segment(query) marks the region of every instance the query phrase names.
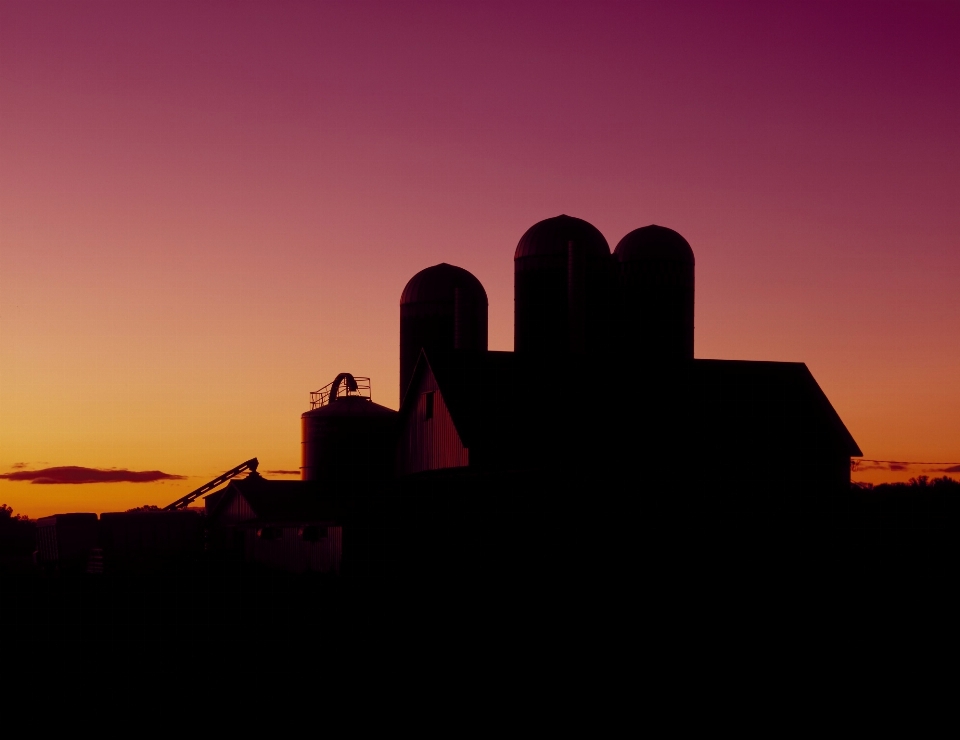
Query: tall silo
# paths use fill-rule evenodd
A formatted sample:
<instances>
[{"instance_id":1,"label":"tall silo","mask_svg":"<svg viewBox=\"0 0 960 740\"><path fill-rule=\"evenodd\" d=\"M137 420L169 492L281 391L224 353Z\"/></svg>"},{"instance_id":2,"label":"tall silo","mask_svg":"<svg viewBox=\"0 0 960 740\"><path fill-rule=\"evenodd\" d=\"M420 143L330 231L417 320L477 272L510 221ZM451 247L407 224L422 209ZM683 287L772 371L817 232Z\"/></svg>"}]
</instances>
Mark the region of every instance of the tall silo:
<instances>
[{"instance_id":1,"label":"tall silo","mask_svg":"<svg viewBox=\"0 0 960 740\"><path fill-rule=\"evenodd\" d=\"M610 284L610 251L606 239L594 226L582 219L562 215L536 223L520 239L514 256L515 274L515 351L527 353L590 352L604 347L607 337Z\"/></svg>"},{"instance_id":2,"label":"tall silo","mask_svg":"<svg viewBox=\"0 0 960 740\"><path fill-rule=\"evenodd\" d=\"M618 244L614 252L618 272L616 329L615 345L635 357L657 362L694 359L694 254L688 242L675 230L651 224L630 232Z\"/></svg>"},{"instance_id":3,"label":"tall silo","mask_svg":"<svg viewBox=\"0 0 960 740\"><path fill-rule=\"evenodd\" d=\"M452 265L442 263L420 271L409 280L402 293L400 304L400 398L401 402L409 384L421 349L444 351L454 349L486 350L488 343L488 302L486 293L480 281L468 271Z\"/></svg>"},{"instance_id":4,"label":"tall silo","mask_svg":"<svg viewBox=\"0 0 960 740\"><path fill-rule=\"evenodd\" d=\"M351 488L385 481L392 475L396 440L397 412L372 402L369 379L342 372L329 384L320 390L312 393L311 410L302 414L302 455L301 480L320 481L336 486L343 485Z\"/></svg>"}]
</instances>

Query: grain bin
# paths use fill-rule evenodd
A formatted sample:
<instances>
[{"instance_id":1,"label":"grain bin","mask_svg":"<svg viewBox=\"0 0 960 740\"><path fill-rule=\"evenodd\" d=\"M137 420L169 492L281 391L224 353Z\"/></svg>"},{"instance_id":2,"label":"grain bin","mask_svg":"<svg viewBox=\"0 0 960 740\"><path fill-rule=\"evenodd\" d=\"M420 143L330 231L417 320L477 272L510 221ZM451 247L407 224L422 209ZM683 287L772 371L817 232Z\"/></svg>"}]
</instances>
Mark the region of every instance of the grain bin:
<instances>
[{"instance_id":1,"label":"grain bin","mask_svg":"<svg viewBox=\"0 0 960 740\"><path fill-rule=\"evenodd\" d=\"M301 478L307 481L321 481L332 485L348 487L379 483L392 476L396 438L397 412L372 402L369 378L340 373L330 384L311 394L311 409L301 415L302 453Z\"/></svg>"}]
</instances>

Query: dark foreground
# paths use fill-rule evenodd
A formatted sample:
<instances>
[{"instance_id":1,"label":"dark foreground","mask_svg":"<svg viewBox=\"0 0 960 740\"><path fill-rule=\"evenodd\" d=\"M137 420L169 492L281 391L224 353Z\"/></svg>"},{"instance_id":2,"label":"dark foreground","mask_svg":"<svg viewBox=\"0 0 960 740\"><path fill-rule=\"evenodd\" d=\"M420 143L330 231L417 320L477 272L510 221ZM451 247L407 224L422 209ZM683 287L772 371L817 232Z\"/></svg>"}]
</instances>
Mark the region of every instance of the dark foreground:
<instances>
[{"instance_id":1,"label":"dark foreground","mask_svg":"<svg viewBox=\"0 0 960 740\"><path fill-rule=\"evenodd\" d=\"M441 635L477 642L584 638L613 650L651 641L663 648L664 641L774 637L821 633L836 638L862 633L866 626L901 615L925 621L954 612L953 595L960 571L960 484L943 479L875 490L852 487L850 496L827 517L801 519L716 511L708 518L689 518L672 511L647 511L632 517L558 518L513 511L508 515L482 516L474 511L458 520L447 510L421 511L417 527L395 528L360 568L350 557L350 537L345 535L344 566L340 575L313 573L294 575L243 562L234 554L207 551L181 562L92 574L38 568L24 552L5 551L0 558L0 623L7 638L25 645L38 639L59 644L95 644L98 639L178 641L237 635L241 645L306 644L388 632Z\"/></svg>"},{"instance_id":2,"label":"dark foreground","mask_svg":"<svg viewBox=\"0 0 960 740\"><path fill-rule=\"evenodd\" d=\"M670 550L634 552L630 567L602 568L588 560L577 564L539 555L512 569L505 563L490 572L454 559L427 572L396 572L363 576L283 573L211 557L159 572L114 574L46 573L23 565L0 576L0 623L7 638L73 646L105 640L161 643L235 636L242 645L305 646L389 634L486 642L588 639L604 650L633 650L650 641L660 651L679 638L678 650L713 636L722 640L803 639L817 633L835 639L897 614L934 615L949 607L960 570L957 559L932 561L916 553L897 562L870 561L859 546L783 554L784 546L798 544L793 537L776 542L742 538L736 548L688 551L691 540L676 541Z\"/></svg>"}]
</instances>

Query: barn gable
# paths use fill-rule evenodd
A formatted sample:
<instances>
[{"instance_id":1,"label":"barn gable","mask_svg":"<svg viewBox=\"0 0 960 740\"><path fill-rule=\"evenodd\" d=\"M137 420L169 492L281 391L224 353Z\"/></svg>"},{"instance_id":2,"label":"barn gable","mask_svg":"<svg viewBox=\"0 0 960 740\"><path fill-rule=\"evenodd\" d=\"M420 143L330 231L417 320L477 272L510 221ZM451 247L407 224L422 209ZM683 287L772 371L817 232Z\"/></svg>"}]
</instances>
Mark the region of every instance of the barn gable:
<instances>
[{"instance_id":1,"label":"barn gable","mask_svg":"<svg viewBox=\"0 0 960 740\"><path fill-rule=\"evenodd\" d=\"M239 523L255 519L256 514L249 502L243 495L240 487L236 485L236 481L231 481L223 491L208 496L205 501L210 522L222 526L234 526Z\"/></svg>"},{"instance_id":2,"label":"barn gable","mask_svg":"<svg viewBox=\"0 0 960 740\"><path fill-rule=\"evenodd\" d=\"M469 449L464 445L463 436L456 425L443 392L425 354L421 354L410 386L403 400L401 415L398 451L398 473L402 475L427 471L469 467L470 462Z\"/></svg>"}]
</instances>

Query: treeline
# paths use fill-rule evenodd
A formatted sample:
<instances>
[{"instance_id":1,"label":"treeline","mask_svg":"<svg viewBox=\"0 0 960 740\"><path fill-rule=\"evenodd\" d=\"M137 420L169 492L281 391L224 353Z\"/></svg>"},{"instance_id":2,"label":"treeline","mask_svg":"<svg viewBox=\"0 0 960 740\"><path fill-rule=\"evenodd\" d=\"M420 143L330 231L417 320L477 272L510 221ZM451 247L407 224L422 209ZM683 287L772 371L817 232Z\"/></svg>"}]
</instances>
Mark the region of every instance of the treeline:
<instances>
[{"instance_id":1,"label":"treeline","mask_svg":"<svg viewBox=\"0 0 960 740\"><path fill-rule=\"evenodd\" d=\"M12 566L23 566L28 559L32 559L32 554L36 547L36 525L24 515L15 514L10 506L0 503L0 573Z\"/></svg>"},{"instance_id":2,"label":"treeline","mask_svg":"<svg viewBox=\"0 0 960 740\"><path fill-rule=\"evenodd\" d=\"M960 482L946 476L931 479L927 476L920 476L905 482L874 484L855 482L851 484L851 502L854 506L854 512L859 511L864 514L872 513L890 520L889 524L935 526L945 525L949 522L957 523L957 518L960 514Z\"/></svg>"},{"instance_id":3,"label":"treeline","mask_svg":"<svg viewBox=\"0 0 960 740\"><path fill-rule=\"evenodd\" d=\"M905 482L877 484L852 483L847 506L842 506L835 535L843 558L863 573L911 578L950 576L960 573L960 482L948 477L932 478L921 476Z\"/></svg>"},{"instance_id":4,"label":"treeline","mask_svg":"<svg viewBox=\"0 0 960 740\"><path fill-rule=\"evenodd\" d=\"M960 482L947 476L932 479L922 475L905 482L885 483L876 485L864 482L853 482L851 485L854 490L863 491L870 491L881 494L894 493L909 493L913 494L930 492L951 493L960 493Z\"/></svg>"}]
</instances>

